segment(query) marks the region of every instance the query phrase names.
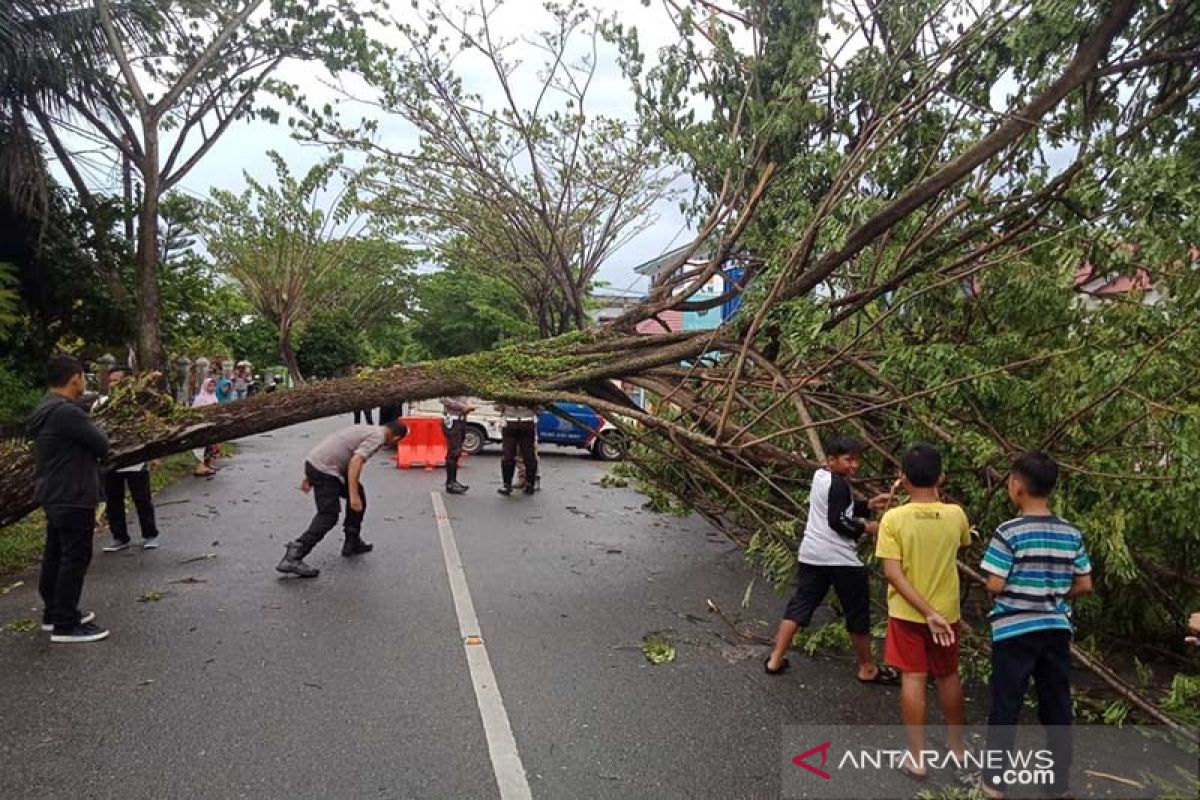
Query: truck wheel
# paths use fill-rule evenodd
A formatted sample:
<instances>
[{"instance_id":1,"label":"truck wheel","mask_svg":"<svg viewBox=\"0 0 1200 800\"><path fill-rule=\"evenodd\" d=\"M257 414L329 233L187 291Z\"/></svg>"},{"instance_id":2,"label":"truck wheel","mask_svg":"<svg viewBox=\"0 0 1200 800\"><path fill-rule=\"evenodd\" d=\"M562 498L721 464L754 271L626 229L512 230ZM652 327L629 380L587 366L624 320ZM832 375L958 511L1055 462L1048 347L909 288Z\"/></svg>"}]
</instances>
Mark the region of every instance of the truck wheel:
<instances>
[{"instance_id":1,"label":"truck wheel","mask_svg":"<svg viewBox=\"0 0 1200 800\"><path fill-rule=\"evenodd\" d=\"M464 433L463 446L463 451L469 455L476 455L484 449L487 439L486 431L478 426L474 425L468 425Z\"/></svg>"},{"instance_id":2,"label":"truck wheel","mask_svg":"<svg viewBox=\"0 0 1200 800\"><path fill-rule=\"evenodd\" d=\"M592 452L593 457L605 461L613 461L622 460L625 455L625 444L623 436L615 431L607 431L600 434L593 445Z\"/></svg>"}]
</instances>

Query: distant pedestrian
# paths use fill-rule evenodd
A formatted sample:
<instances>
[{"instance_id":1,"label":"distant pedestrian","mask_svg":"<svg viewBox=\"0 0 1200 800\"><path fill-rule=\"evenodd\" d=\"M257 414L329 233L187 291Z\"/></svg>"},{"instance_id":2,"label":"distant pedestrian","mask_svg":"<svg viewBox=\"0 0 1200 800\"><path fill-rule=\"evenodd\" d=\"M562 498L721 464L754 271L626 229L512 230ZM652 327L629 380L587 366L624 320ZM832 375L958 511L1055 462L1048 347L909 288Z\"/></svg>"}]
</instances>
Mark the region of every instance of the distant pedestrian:
<instances>
[{"instance_id":1,"label":"distant pedestrian","mask_svg":"<svg viewBox=\"0 0 1200 800\"><path fill-rule=\"evenodd\" d=\"M374 421L372 415L372 411L369 407L364 409L356 409L352 412L353 416L353 422L355 425L360 424L363 420L368 425L373 425ZM358 375L362 372L362 368L357 365L353 365L350 369L350 376L354 376ZM385 421L381 414L380 424Z\"/></svg>"},{"instance_id":2,"label":"distant pedestrian","mask_svg":"<svg viewBox=\"0 0 1200 800\"><path fill-rule=\"evenodd\" d=\"M446 461L446 480L445 489L448 494L465 494L469 488L457 480L459 461L462 455L468 415L475 409L467 397L455 396L440 399L444 412L443 421L443 428L447 444Z\"/></svg>"},{"instance_id":3,"label":"distant pedestrian","mask_svg":"<svg viewBox=\"0 0 1200 800\"><path fill-rule=\"evenodd\" d=\"M215 444L192 450L193 454L198 462L193 474L198 477L208 477L215 474L213 463L219 454L219 446ZM193 409L217 404L219 402L215 394L216 382L215 378L209 377L204 380L198 393L192 403Z\"/></svg>"},{"instance_id":4,"label":"distant pedestrian","mask_svg":"<svg viewBox=\"0 0 1200 800\"><path fill-rule=\"evenodd\" d=\"M348 557L370 552L374 546L362 540L361 531L367 503L365 490L360 477L366 461L382 448L392 446L407 434L407 427L397 419L389 421L381 427L361 425L345 427L328 436L308 453L304 467L305 475L300 488L306 493L313 491L317 512L304 534L286 545L285 556L276 568L280 572L307 578L319 576L319 571L302 561L337 523L341 510L340 498L348 501L343 527L345 538L341 555Z\"/></svg>"},{"instance_id":5,"label":"distant pedestrian","mask_svg":"<svg viewBox=\"0 0 1200 800\"><path fill-rule=\"evenodd\" d=\"M127 526L125 502L125 491L127 486L135 506L144 549L156 549L159 545L159 534L151 491L149 462L143 462L131 466L108 470L104 480L105 512L112 539L110 543L102 548L103 552L118 552L129 548L131 541ZM128 371L118 366L110 372L108 379L109 394L101 397L97 407L104 405L115 388L128 378Z\"/></svg>"},{"instance_id":6,"label":"distant pedestrian","mask_svg":"<svg viewBox=\"0 0 1200 800\"><path fill-rule=\"evenodd\" d=\"M232 399L239 400L246 399L251 378L249 371L249 363L245 361L239 361L235 366L232 377Z\"/></svg>"},{"instance_id":7,"label":"distant pedestrian","mask_svg":"<svg viewBox=\"0 0 1200 800\"><path fill-rule=\"evenodd\" d=\"M48 391L26 421L33 440L36 466L34 484L35 497L44 509L46 520L46 538L38 588L45 605L42 629L51 631L51 641L59 643L92 642L106 638L110 633L94 623L95 613L80 613L79 602L92 553L96 508L100 499L100 462L109 452L109 438L93 422L78 402L85 389L84 369L78 360L67 356L56 356L50 360L47 372Z\"/></svg>"},{"instance_id":8,"label":"distant pedestrian","mask_svg":"<svg viewBox=\"0 0 1200 800\"><path fill-rule=\"evenodd\" d=\"M523 491L527 495L533 495L536 489L538 475L536 449L535 445L537 417L536 410L530 407L504 404L496 404L503 421L501 471L503 485L497 491L501 494L507 496L512 494L518 451L525 466L525 478Z\"/></svg>"},{"instance_id":9,"label":"distant pedestrian","mask_svg":"<svg viewBox=\"0 0 1200 800\"><path fill-rule=\"evenodd\" d=\"M234 394L234 384L231 378L218 374L215 378L215 394L219 403L226 403L235 399Z\"/></svg>"}]
</instances>

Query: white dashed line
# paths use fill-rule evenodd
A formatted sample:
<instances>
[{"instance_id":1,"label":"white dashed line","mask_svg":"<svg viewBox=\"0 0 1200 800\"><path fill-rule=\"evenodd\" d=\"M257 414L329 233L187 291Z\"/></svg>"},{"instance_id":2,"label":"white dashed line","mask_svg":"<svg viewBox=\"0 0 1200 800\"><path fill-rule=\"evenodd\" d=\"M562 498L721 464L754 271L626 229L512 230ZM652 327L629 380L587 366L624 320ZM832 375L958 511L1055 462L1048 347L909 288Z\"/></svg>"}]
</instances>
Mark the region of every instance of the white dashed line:
<instances>
[{"instance_id":1,"label":"white dashed line","mask_svg":"<svg viewBox=\"0 0 1200 800\"><path fill-rule=\"evenodd\" d=\"M440 491L431 494L450 586L472 681L494 771L502 800L524 800L532 796L507 714L483 639L454 535Z\"/></svg>"}]
</instances>

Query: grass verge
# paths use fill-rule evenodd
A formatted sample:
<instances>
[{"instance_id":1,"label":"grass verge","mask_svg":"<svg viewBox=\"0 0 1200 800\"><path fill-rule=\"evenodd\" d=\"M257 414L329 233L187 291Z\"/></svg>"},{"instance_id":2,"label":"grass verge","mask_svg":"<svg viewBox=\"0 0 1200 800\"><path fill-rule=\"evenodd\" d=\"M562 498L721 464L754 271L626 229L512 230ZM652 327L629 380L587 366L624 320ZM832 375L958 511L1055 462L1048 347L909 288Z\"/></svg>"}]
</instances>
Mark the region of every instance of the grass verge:
<instances>
[{"instance_id":1,"label":"grass verge","mask_svg":"<svg viewBox=\"0 0 1200 800\"><path fill-rule=\"evenodd\" d=\"M41 554L44 542L45 519L42 510L38 510L12 525L0 528L0 576L11 574L22 570L37 562ZM151 480L152 492L157 493L191 473L197 463L189 451L169 456L161 460L160 466L152 471ZM222 448L222 457L227 457L233 453L233 445L225 444ZM127 499L127 503L132 510L132 503Z\"/></svg>"}]
</instances>

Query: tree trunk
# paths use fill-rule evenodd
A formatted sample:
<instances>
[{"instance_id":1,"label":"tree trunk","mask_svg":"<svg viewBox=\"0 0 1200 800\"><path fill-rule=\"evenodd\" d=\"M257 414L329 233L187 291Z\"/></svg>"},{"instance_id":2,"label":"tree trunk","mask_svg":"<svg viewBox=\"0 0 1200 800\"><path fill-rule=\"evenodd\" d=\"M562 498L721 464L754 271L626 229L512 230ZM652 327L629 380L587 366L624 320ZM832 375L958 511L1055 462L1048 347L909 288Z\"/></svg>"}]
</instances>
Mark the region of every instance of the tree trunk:
<instances>
[{"instance_id":1,"label":"tree trunk","mask_svg":"<svg viewBox=\"0 0 1200 800\"><path fill-rule=\"evenodd\" d=\"M433 363L393 368L306 386L294 390L260 394L245 400L186 411L174 405L169 398L143 389L136 398L116 398L95 415L96 421L109 433L113 449L105 466L122 466L317 419L345 414L357 409L453 395L471 395L526 402L531 393L561 394L594 381L614 378L695 357L710 346L707 340L694 337L645 339L611 338L574 346L581 364L568 374L513 374L508 389L499 389L486 367L499 356L495 352L453 359L453 368ZM34 460L30 446L23 444L0 444L0 461L6 468L0 475L0 527L12 523L38 507L34 495ZM544 342L545 352L564 352L568 348ZM129 402L139 404L145 412L129 414ZM530 356L529 362L536 371L536 356Z\"/></svg>"},{"instance_id":2,"label":"tree trunk","mask_svg":"<svg viewBox=\"0 0 1200 800\"><path fill-rule=\"evenodd\" d=\"M291 334L290 325L280 325L279 350L280 356L288 370L294 384L300 386L305 385L305 380L301 372L294 349L290 340Z\"/></svg>"},{"instance_id":3,"label":"tree trunk","mask_svg":"<svg viewBox=\"0 0 1200 800\"><path fill-rule=\"evenodd\" d=\"M144 126L145 154L140 167L144 182L143 199L140 211L136 263L136 284L138 288L136 341L139 368L143 370L155 370L166 374L167 366L162 340L161 313L158 267L158 233L159 195L161 189L157 121L147 120Z\"/></svg>"}]
</instances>

